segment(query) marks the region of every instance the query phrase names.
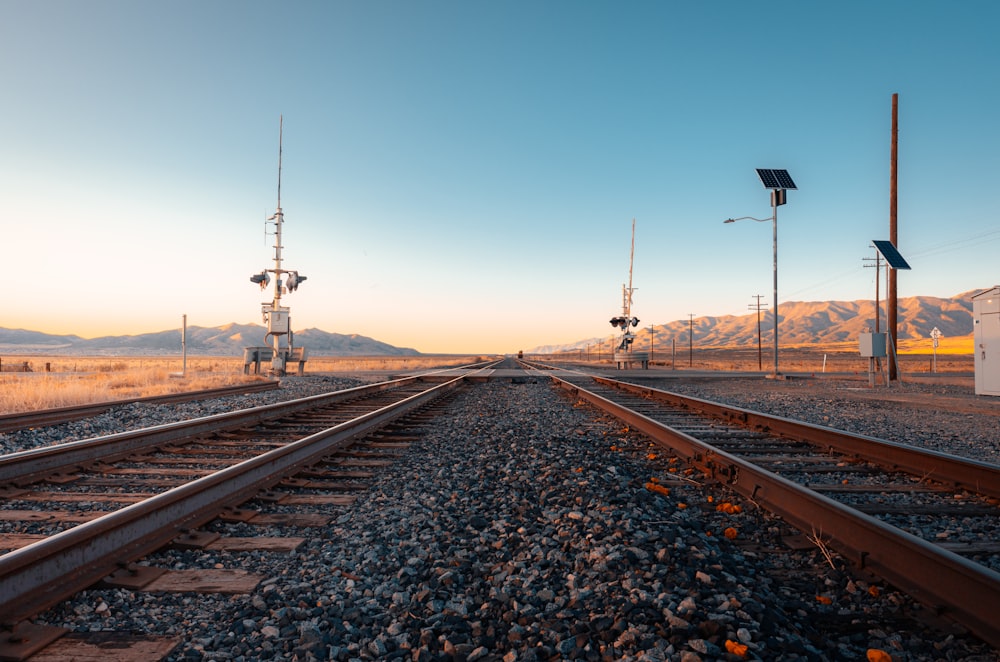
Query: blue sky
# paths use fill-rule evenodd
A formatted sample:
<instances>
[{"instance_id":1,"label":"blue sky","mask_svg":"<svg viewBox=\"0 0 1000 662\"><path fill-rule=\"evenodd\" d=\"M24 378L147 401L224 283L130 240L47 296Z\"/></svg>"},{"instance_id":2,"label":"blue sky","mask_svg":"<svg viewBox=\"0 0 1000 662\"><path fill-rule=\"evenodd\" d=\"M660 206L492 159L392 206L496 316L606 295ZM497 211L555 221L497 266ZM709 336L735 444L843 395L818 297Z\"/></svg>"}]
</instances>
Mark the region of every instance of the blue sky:
<instances>
[{"instance_id":1,"label":"blue sky","mask_svg":"<svg viewBox=\"0 0 1000 662\"><path fill-rule=\"evenodd\" d=\"M798 186L779 210L779 301L873 299L872 239L888 239L891 97L899 93L899 248L913 268L899 275L899 296L948 296L998 284L1000 139L995 120L1000 101L1000 4L992 1L702 2L175 2L0 0L1 178L7 302L0 326L92 336L149 332L190 325L260 322L260 304L271 297L249 282L250 275L273 265L264 220L276 207L278 123L283 114L284 267L298 269L309 280L282 301L291 306L293 327L355 333L427 352L502 352L610 335L628 273L631 221L636 218L633 311L645 326L696 316L746 314L757 293L771 300L771 223L721 223L730 216L770 217L771 207L754 168L787 168Z\"/></svg>"}]
</instances>

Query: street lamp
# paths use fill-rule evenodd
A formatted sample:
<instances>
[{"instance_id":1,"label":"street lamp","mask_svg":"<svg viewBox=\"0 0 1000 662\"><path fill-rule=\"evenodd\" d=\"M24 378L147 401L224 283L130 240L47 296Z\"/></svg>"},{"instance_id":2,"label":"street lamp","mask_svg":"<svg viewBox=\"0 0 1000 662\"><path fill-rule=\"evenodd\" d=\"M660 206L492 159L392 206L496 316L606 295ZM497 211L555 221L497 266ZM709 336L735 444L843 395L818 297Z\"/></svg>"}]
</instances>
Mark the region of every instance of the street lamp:
<instances>
[{"instance_id":1,"label":"street lamp","mask_svg":"<svg viewBox=\"0 0 1000 662\"><path fill-rule=\"evenodd\" d=\"M786 203L786 189L798 189L785 169L757 169L757 173L764 187L770 190L771 205L773 213L771 217L762 219L747 216L727 219L723 223L732 223L742 220L751 220L757 222L772 222L773 226L773 301L774 325L773 340L774 366L773 377L778 378L780 374L779 370L778 333L778 273L777 230L777 207Z\"/></svg>"}]
</instances>

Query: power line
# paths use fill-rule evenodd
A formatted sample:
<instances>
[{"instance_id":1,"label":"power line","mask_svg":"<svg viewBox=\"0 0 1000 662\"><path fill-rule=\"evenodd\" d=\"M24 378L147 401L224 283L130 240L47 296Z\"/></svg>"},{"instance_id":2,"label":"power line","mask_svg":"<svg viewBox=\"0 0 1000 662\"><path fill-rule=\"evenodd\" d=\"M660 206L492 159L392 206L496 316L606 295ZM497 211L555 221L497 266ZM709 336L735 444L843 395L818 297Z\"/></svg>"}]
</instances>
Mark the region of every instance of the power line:
<instances>
[{"instance_id":1,"label":"power line","mask_svg":"<svg viewBox=\"0 0 1000 662\"><path fill-rule=\"evenodd\" d=\"M953 241L914 251L907 251L907 255L913 258L928 257L958 250L971 243L980 244L1000 240L1000 230L992 230ZM785 298L790 298L834 283L856 274L858 268L853 268L836 274L822 281L807 285L787 294Z\"/></svg>"},{"instance_id":2,"label":"power line","mask_svg":"<svg viewBox=\"0 0 1000 662\"><path fill-rule=\"evenodd\" d=\"M920 250L910 252L910 254L916 257L934 255L949 252L953 250L957 250L972 242L979 243L987 243L981 240L987 237L994 237L985 241L991 241L1000 240L1000 230L993 230L942 244L938 244L932 247Z\"/></svg>"}]
</instances>

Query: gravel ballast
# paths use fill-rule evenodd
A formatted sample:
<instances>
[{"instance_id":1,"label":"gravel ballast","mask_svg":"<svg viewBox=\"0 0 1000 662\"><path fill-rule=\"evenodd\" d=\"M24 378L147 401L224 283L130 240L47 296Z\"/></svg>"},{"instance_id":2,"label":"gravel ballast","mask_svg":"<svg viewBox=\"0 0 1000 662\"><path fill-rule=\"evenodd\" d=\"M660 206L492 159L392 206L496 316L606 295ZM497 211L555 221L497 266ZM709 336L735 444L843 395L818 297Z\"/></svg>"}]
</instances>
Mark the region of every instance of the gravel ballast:
<instances>
[{"instance_id":1,"label":"gravel ballast","mask_svg":"<svg viewBox=\"0 0 1000 662\"><path fill-rule=\"evenodd\" d=\"M80 631L117 630L176 636L182 641L171 660L685 660L865 660L870 648L884 651L895 660L999 660L996 651L972 638L936 629L913 617L924 613L913 601L872 578L855 576L842 562L817 547L792 552L781 541L793 532L778 520L685 472L685 466L649 446L644 438L560 394L544 381L523 383L495 382L468 386L435 421L422 424L420 438L401 459L380 473L352 506L337 509L328 529L284 532L308 538L294 554L168 550L144 562L176 569L221 567L248 570L267 578L249 595L147 594L122 590L91 590L46 614L45 621ZM212 524L227 535L277 535L278 529ZM328 391L332 383L309 377L286 380L302 395L313 385ZM188 405L171 405L176 416ZM700 384L701 397L713 397Z\"/></svg>"}]
</instances>

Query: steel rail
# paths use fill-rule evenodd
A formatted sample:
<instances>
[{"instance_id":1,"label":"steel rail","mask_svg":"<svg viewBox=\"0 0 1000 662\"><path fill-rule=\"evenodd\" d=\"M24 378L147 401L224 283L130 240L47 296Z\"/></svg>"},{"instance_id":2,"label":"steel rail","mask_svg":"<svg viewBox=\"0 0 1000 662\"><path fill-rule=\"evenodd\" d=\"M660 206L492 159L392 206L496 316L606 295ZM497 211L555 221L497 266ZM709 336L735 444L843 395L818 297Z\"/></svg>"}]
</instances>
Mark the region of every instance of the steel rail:
<instances>
[{"instance_id":1,"label":"steel rail","mask_svg":"<svg viewBox=\"0 0 1000 662\"><path fill-rule=\"evenodd\" d=\"M238 385L154 396L149 396L94 403L84 405L54 408L0 415L0 434L30 428L44 427L95 416L105 412L115 407L138 403L151 404L169 404L236 395L247 394L277 389L280 385L278 381L268 380L245 385Z\"/></svg>"},{"instance_id":2,"label":"steel rail","mask_svg":"<svg viewBox=\"0 0 1000 662\"><path fill-rule=\"evenodd\" d=\"M420 408L456 389L466 380L459 377L397 402L191 482L0 556L0 625L14 625L92 585L118 568L170 543L184 532L209 522L227 507L235 507L278 482L284 477L315 463L352 439L366 434Z\"/></svg>"},{"instance_id":3,"label":"steel rail","mask_svg":"<svg viewBox=\"0 0 1000 662\"><path fill-rule=\"evenodd\" d=\"M278 418L316 407L353 399L417 382L418 378L408 377L402 379L351 388L268 405L108 435L28 450L0 456L0 485L22 485L63 473L71 473L98 460L112 461L149 448L194 435L206 434L223 429L253 425L263 421Z\"/></svg>"},{"instance_id":4,"label":"steel rail","mask_svg":"<svg viewBox=\"0 0 1000 662\"><path fill-rule=\"evenodd\" d=\"M987 497L1000 498L1000 467L989 463L830 428L687 396L601 377L593 377L596 382L649 399L681 407L745 427L834 450L852 457L968 490Z\"/></svg>"},{"instance_id":5,"label":"steel rail","mask_svg":"<svg viewBox=\"0 0 1000 662\"><path fill-rule=\"evenodd\" d=\"M805 533L820 539L860 567L877 574L930 608L937 614L959 623L994 647L1000 647L1000 574L775 474L587 390L583 387L552 376L557 386L609 413L680 455L707 474Z\"/></svg>"}]
</instances>

